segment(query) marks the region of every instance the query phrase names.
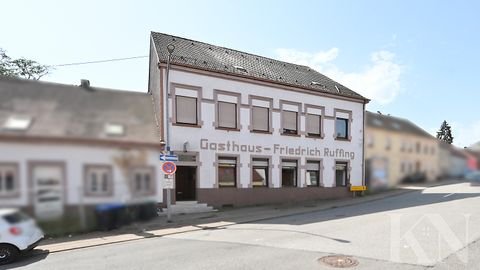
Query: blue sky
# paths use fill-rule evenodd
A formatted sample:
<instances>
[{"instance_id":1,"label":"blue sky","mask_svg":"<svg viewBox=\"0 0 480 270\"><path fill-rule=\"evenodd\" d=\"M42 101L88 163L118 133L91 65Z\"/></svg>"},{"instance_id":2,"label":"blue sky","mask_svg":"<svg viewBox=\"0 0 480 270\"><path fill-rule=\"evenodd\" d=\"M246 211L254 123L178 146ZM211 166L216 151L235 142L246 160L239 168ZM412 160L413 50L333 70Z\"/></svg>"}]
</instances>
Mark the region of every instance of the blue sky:
<instances>
[{"instance_id":1,"label":"blue sky","mask_svg":"<svg viewBox=\"0 0 480 270\"><path fill-rule=\"evenodd\" d=\"M444 119L452 124L455 138L453 143L462 147L480 140L480 91L476 90L480 60L480 36L479 1L237 1L87 1L38 1L2 0L0 23L0 46L12 57L25 57L50 65L126 57L148 55L149 31L163 32L292 62L307 64L372 99L367 109L407 118L432 133L437 130ZM44 80L73 84L78 84L81 78L89 79L93 85L146 92L149 62L144 58L126 61L55 68Z\"/></svg>"}]
</instances>

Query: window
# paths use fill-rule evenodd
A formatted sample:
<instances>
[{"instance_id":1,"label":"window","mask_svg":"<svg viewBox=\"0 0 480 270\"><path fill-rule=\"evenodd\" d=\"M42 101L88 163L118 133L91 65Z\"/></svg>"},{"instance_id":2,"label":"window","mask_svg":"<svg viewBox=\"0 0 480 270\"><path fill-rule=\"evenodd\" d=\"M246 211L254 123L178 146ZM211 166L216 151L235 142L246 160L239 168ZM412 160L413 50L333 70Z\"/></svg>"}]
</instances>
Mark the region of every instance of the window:
<instances>
[{"instance_id":1,"label":"window","mask_svg":"<svg viewBox=\"0 0 480 270\"><path fill-rule=\"evenodd\" d=\"M321 116L319 115L311 114L307 114L306 117L306 123L307 135L310 136L321 137Z\"/></svg>"},{"instance_id":2,"label":"window","mask_svg":"<svg viewBox=\"0 0 480 270\"><path fill-rule=\"evenodd\" d=\"M267 187L268 185L269 171L269 160L267 159L254 158L252 161L252 186L255 187Z\"/></svg>"},{"instance_id":3,"label":"window","mask_svg":"<svg viewBox=\"0 0 480 270\"><path fill-rule=\"evenodd\" d=\"M386 139L386 143L385 148L387 151L391 149L391 145L392 143L391 138L387 137Z\"/></svg>"},{"instance_id":4,"label":"window","mask_svg":"<svg viewBox=\"0 0 480 270\"><path fill-rule=\"evenodd\" d=\"M252 109L252 127L253 131L269 132L270 131L269 126L270 126L269 117L269 108L266 108L257 106L253 106Z\"/></svg>"},{"instance_id":5,"label":"window","mask_svg":"<svg viewBox=\"0 0 480 270\"><path fill-rule=\"evenodd\" d=\"M196 125L198 124L197 113L197 98L192 97L178 96L177 94L176 99L176 123L183 124L192 125Z\"/></svg>"},{"instance_id":6,"label":"window","mask_svg":"<svg viewBox=\"0 0 480 270\"><path fill-rule=\"evenodd\" d=\"M283 117L282 121L283 129L283 134L298 134L298 127L297 120L298 120L297 116L297 112L289 111L282 111Z\"/></svg>"},{"instance_id":7,"label":"window","mask_svg":"<svg viewBox=\"0 0 480 270\"><path fill-rule=\"evenodd\" d=\"M17 166L13 165L1 165L0 163L0 198L2 195L6 195L6 196L14 194L18 189L18 185Z\"/></svg>"},{"instance_id":8,"label":"window","mask_svg":"<svg viewBox=\"0 0 480 270\"><path fill-rule=\"evenodd\" d=\"M218 183L219 187L236 187L237 175L237 158L233 157L219 157L218 162Z\"/></svg>"},{"instance_id":9,"label":"window","mask_svg":"<svg viewBox=\"0 0 480 270\"><path fill-rule=\"evenodd\" d=\"M367 135L367 146L369 147L373 147L374 143L374 140L373 135Z\"/></svg>"},{"instance_id":10,"label":"window","mask_svg":"<svg viewBox=\"0 0 480 270\"><path fill-rule=\"evenodd\" d=\"M155 193L155 182L153 178L154 172L153 168L149 167L139 167L137 168L133 168L131 172L131 185L133 193L139 195L151 195Z\"/></svg>"},{"instance_id":11,"label":"window","mask_svg":"<svg viewBox=\"0 0 480 270\"><path fill-rule=\"evenodd\" d=\"M349 139L349 133L348 126L349 120L344 118L341 118L337 117L335 122L336 138L339 139Z\"/></svg>"},{"instance_id":12,"label":"window","mask_svg":"<svg viewBox=\"0 0 480 270\"><path fill-rule=\"evenodd\" d=\"M318 161L307 161L306 168L306 178L307 186L310 187L316 187L320 186L320 162Z\"/></svg>"},{"instance_id":13,"label":"window","mask_svg":"<svg viewBox=\"0 0 480 270\"><path fill-rule=\"evenodd\" d=\"M282 160L282 166L281 170L282 180L282 187L296 187L297 185L297 161L295 160Z\"/></svg>"},{"instance_id":14,"label":"window","mask_svg":"<svg viewBox=\"0 0 480 270\"><path fill-rule=\"evenodd\" d=\"M406 166L405 162L401 162L400 172L403 173L405 173Z\"/></svg>"},{"instance_id":15,"label":"window","mask_svg":"<svg viewBox=\"0 0 480 270\"><path fill-rule=\"evenodd\" d=\"M337 187L344 186L346 186L348 182L348 163L346 162L336 162L335 167L335 182Z\"/></svg>"},{"instance_id":16,"label":"window","mask_svg":"<svg viewBox=\"0 0 480 270\"><path fill-rule=\"evenodd\" d=\"M421 151L421 146L420 142L417 142L416 145L416 153L420 153Z\"/></svg>"},{"instance_id":17,"label":"window","mask_svg":"<svg viewBox=\"0 0 480 270\"><path fill-rule=\"evenodd\" d=\"M86 178L85 189L86 195L112 195L113 186L112 171L111 167L107 166L103 166L87 165L85 171L86 169Z\"/></svg>"},{"instance_id":18,"label":"window","mask_svg":"<svg viewBox=\"0 0 480 270\"><path fill-rule=\"evenodd\" d=\"M218 127L236 129L237 127L237 104L233 103L223 102L219 101L217 104L218 122Z\"/></svg>"}]
</instances>

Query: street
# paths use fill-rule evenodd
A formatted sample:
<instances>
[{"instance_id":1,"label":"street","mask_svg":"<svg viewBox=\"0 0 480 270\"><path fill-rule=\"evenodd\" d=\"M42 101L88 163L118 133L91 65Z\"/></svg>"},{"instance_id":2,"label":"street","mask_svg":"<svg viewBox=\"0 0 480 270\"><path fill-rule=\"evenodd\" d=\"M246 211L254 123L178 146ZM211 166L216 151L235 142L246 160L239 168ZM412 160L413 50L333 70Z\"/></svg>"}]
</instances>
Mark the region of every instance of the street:
<instances>
[{"instance_id":1,"label":"street","mask_svg":"<svg viewBox=\"0 0 480 270\"><path fill-rule=\"evenodd\" d=\"M333 254L350 256L359 264L348 269L477 269L480 264L480 216L480 187L473 187L468 183L459 183L422 189L396 196L346 207L339 207L333 209L217 228L206 228L200 231L183 233L162 237L144 239L115 244L47 254L36 251L17 262L0 269L335 269L318 260L322 257Z\"/></svg>"}]
</instances>

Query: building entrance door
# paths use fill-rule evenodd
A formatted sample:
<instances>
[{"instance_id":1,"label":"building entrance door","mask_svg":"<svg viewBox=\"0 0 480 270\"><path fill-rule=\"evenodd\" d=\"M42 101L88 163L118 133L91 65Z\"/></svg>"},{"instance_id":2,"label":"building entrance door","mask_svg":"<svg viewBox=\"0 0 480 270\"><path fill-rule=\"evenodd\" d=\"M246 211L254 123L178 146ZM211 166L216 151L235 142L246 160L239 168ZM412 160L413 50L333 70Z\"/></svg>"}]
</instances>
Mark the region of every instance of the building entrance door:
<instances>
[{"instance_id":1,"label":"building entrance door","mask_svg":"<svg viewBox=\"0 0 480 270\"><path fill-rule=\"evenodd\" d=\"M196 175L197 167L191 166L178 166L175 175L175 181L176 201L191 201L196 199Z\"/></svg>"},{"instance_id":2,"label":"building entrance door","mask_svg":"<svg viewBox=\"0 0 480 270\"><path fill-rule=\"evenodd\" d=\"M60 218L64 212L64 188L63 169L60 165L52 164L45 165L35 165L32 169L33 191L33 199L36 218L43 220Z\"/></svg>"}]
</instances>

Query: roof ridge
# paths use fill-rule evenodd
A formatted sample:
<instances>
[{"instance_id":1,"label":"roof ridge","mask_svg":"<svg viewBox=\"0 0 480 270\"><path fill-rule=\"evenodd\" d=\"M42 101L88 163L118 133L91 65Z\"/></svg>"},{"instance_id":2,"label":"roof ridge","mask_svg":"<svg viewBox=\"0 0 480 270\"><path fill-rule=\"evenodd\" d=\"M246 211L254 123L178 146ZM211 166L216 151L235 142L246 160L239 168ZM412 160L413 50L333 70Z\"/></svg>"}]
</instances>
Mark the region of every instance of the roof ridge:
<instances>
[{"instance_id":1,"label":"roof ridge","mask_svg":"<svg viewBox=\"0 0 480 270\"><path fill-rule=\"evenodd\" d=\"M70 87L74 88L74 87L78 88L82 86L79 85L62 83L50 81L36 80L27 79L23 78L7 76L0 75L0 81L9 81L21 83L35 84L38 83L49 86L48 85L60 87ZM100 91L119 92L127 94L141 94L145 95L149 93L147 92L141 92L132 90L124 89L119 89L100 87L91 86L89 87L95 91Z\"/></svg>"}]
</instances>

